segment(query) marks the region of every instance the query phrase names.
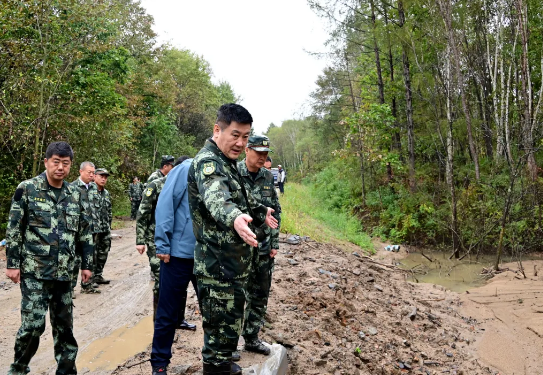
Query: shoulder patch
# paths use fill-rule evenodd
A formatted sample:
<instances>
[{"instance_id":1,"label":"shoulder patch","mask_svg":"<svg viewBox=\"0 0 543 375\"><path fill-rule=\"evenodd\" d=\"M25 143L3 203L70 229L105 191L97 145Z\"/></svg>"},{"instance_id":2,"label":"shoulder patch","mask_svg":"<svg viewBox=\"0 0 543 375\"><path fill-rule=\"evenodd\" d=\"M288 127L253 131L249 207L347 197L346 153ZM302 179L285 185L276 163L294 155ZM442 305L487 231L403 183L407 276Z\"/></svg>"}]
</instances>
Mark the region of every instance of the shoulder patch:
<instances>
[{"instance_id":1,"label":"shoulder patch","mask_svg":"<svg viewBox=\"0 0 543 375\"><path fill-rule=\"evenodd\" d=\"M210 175L215 172L215 166L213 162L208 162L210 163L204 163L203 166L203 171L204 175Z\"/></svg>"},{"instance_id":2,"label":"shoulder patch","mask_svg":"<svg viewBox=\"0 0 543 375\"><path fill-rule=\"evenodd\" d=\"M24 190L22 188L18 188L15 192L13 199L18 202L22 197Z\"/></svg>"},{"instance_id":3,"label":"shoulder patch","mask_svg":"<svg viewBox=\"0 0 543 375\"><path fill-rule=\"evenodd\" d=\"M153 191L153 189L151 188L147 188L146 191L146 195L147 197L151 196L151 195Z\"/></svg>"}]
</instances>

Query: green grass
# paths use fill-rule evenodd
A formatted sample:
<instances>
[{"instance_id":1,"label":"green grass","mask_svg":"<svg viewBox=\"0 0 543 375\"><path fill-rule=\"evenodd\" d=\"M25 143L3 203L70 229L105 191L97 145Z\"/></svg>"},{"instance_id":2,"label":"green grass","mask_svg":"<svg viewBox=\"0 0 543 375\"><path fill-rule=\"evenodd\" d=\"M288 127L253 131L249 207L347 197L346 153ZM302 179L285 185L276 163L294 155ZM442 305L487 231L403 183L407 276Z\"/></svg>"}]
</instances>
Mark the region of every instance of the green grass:
<instances>
[{"instance_id":1,"label":"green grass","mask_svg":"<svg viewBox=\"0 0 543 375\"><path fill-rule=\"evenodd\" d=\"M285 194L280 199L282 209L281 222L281 232L308 236L317 241L322 242L350 242L369 252L375 252L370 236L363 232L361 228L361 224L357 218L348 214L329 209L316 198L312 188L304 185L293 183L288 183L285 187Z\"/></svg>"}]
</instances>

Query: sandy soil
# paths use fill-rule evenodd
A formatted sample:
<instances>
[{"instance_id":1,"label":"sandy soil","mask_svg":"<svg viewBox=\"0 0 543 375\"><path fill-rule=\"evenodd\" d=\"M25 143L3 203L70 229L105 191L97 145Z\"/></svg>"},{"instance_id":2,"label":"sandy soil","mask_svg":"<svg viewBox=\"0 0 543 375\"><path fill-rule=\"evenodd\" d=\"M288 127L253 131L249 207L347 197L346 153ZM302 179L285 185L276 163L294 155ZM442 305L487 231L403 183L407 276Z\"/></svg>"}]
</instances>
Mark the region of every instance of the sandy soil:
<instances>
[{"instance_id":1,"label":"sandy soil","mask_svg":"<svg viewBox=\"0 0 543 375\"><path fill-rule=\"evenodd\" d=\"M464 304L463 313L472 317L481 323L480 327L485 330L481 338L475 344L477 353L481 360L499 370L500 374L513 375L538 375L543 374L543 323L543 287L542 276L534 276L534 264L541 268L543 261L523 261L526 272L526 280L518 270L518 264L505 264L502 268L509 268L514 271L506 271L494 277L485 286L471 290L461 297Z\"/></svg>"},{"instance_id":2,"label":"sandy soil","mask_svg":"<svg viewBox=\"0 0 543 375\"><path fill-rule=\"evenodd\" d=\"M81 295L77 285L74 315L74 332L79 345L78 368L81 373L90 372L94 374L109 373L108 367L112 367L146 348L152 340L152 323L150 318L142 319L152 314L152 297L149 263L146 255L139 255L135 249L135 224L131 221L127 228L113 231L116 236L112 242L112 248L104 272L104 277L112 280L110 285L101 286L102 293L97 295ZM14 337L20 325L20 288L4 277L5 261L5 253L2 249L0 253L0 339L0 373L6 373L13 356ZM56 366L53 353L53 343L50 325L48 320L46 330L42 336L39 350L30 365L32 373L54 374ZM125 332L130 332L133 326L142 327L135 330L140 332L134 339L124 340ZM109 351L110 357L105 356Z\"/></svg>"}]
</instances>

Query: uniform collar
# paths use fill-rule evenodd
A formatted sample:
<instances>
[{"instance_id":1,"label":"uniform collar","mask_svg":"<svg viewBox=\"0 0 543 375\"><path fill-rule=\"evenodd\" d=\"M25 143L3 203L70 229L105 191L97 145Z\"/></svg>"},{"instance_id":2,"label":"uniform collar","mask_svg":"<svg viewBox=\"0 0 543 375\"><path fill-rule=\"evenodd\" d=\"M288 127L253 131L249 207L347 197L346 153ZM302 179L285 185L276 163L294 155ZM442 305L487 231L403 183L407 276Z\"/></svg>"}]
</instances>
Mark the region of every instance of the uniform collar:
<instances>
[{"instance_id":1,"label":"uniform collar","mask_svg":"<svg viewBox=\"0 0 543 375\"><path fill-rule=\"evenodd\" d=\"M54 193L49 189L50 185L48 181L46 176L46 172L44 172L37 177L42 180L40 189L44 191L49 191L49 195L54 198ZM64 180L61 189L61 193L59 198L57 202L58 203L65 199L67 195L71 195L71 189L69 188L69 184L65 181Z\"/></svg>"},{"instance_id":2,"label":"uniform collar","mask_svg":"<svg viewBox=\"0 0 543 375\"><path fill-rule=\"evenodd\" d=\"M243 177L247 177L250 176L250 172L247 167L246 163L246 159L241 160L243 161L238 162L238 169L240 173ZM258 173L255 179L255 181L264 175L265 172L262 170L266 170L263 167L258 170Z\"/></svg>"}]
</instances>

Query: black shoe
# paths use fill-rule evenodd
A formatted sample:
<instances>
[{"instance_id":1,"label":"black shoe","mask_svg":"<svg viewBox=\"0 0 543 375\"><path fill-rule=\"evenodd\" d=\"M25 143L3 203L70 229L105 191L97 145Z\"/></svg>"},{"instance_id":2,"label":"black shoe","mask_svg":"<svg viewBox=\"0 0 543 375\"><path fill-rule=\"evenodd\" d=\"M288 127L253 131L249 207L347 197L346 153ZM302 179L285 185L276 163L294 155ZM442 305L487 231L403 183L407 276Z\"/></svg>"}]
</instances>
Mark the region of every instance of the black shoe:
<instances>
[{"instance_id":1,"label":"black shoe","mask_svg":"<svg viewBox=\"0 0 543 375\"><path fill-rule=\"evenodd\" d=\"M231 362L231 375L240 375L242 374L242 370L240 366L237 364L233 362Z\"/></svg>"},{"instance_id":2,"label":"black shoe","mask_svg":"<svg viewBox=\"0 0 543 375\"><path fill-rule=\"evenodd\" d=\"M258 354L269 355L271 351L268 347L263 344L261 340L257 338L258 339L250 340L246 340L245 343L245 349L246 351L258 353Z\"/></svg>"},{"instance_id":3,"label":"black shoe","mask_svg":"<svg viewBox=\"0 0 543 375\"><path fill-rule=\"evenodd\" d=\"M234 351L232 354L232 361L236 361L234 362L240 361L241 358L240 355L239 351Z\"/></svg>"},{"instance_id":4,"label":"black shoe","mask_svg":"<svg viewBox=\"0 0 543 375\"><path fill-rule=\"evenodd\" d=\"M96 289L91 286L87 287L82 287L80 293L83 294L100 294L101 292L100 290Z\"/></svg>"},{"instance_id":5,"label":"black shoe","mask_svg":"<svg viewBox=\"0 0 543 375\"><path fill-rule=\"evenodd\" d=\"M152 370L152 375L167 375L167 368L165 367L153 367Z\"/></svg>"},{"instance_id":6,"label":"black shoe","mask_svg":"<svg viewBox=\"0 0 543 375\"><path fill-rule=\"evenodd\" d=\"M188 330L195 331L196 329L196 325L188 323L186 320L183 320L182 322L177 325L176 329Z\"/></svg>"},{"instance_id":7,"label":"black shoe","mask_svg":"<svg viewBox=\"0 0 543 375\"><path fill-rule=\"evenodd\" d=\"M215 365L211 364L203 363L203 375L231 375L232 373L232 366L233 362L226 362L228 363L223 363L219 365ZM241 372L236 373L241 375Z\"/></svg>"},{"instance_id":8,"label":"black shoe","mask_svg":"<svg viewBox=\"0 0 543 375\"><path fill-rule=\"evenodd\" d=\"M95 276L93 279L93 282L97 284L110 284L110 280L108 280L104 279L100 274L99 276Z\"/></svg>"}]
</instances>

